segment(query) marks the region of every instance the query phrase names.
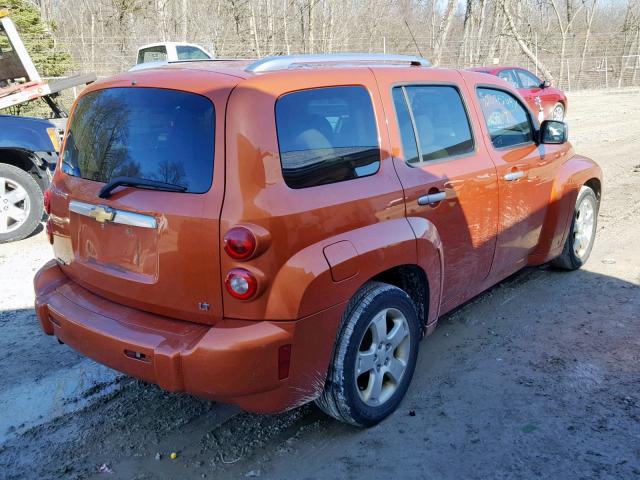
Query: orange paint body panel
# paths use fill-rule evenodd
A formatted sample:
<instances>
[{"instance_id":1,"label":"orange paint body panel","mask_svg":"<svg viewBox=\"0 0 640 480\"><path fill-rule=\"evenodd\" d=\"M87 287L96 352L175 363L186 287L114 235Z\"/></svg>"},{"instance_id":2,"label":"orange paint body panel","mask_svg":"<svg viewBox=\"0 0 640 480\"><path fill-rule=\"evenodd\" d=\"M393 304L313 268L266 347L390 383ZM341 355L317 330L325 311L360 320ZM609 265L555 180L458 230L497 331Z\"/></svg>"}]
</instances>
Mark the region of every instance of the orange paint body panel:
<instances>
[{"instance_id":1,"label":"orange paint body panel","mask_svg":"<svg viewBox=\"0 0 640 480\"><path fill-rule=\"evenodd\" d=\"M87 291L65 276L53 260L41 270L34 281L37 293L36 311L43 330L80 352L112 368L156 384L169 391L190 393L214 400L236 403L251 411L272 412L281 410L284 405L292 406L300 404L300 397L313 398L324 381L324 367L329 361L333 345L317 341L318 336L325 338L335 337L342 305L293 322L273 322L221 321L214 327L162 317L112 303ZM279 347L293 344L291 367L287 380L279 380L277 372Z\"/></svg>"},{"instance_id":2,"label":"orange paint body panel","mask_svg":"<svg viewBox=\"0 0 640 480\"><path fill-rule=\"evenodd\" d=\"M35 277L36 309L43 331L99 362L172 391L181 391L238 405L254 412L277 412L309 402L321 394L346 304L368 280L394 279L408 267L420 272L426 286L413 294L420 302L424 332L432 332L439 316L526 265L545 263L559 254L566 238L577 193L587 181L601 182L601 171L593 161L575 155L570 144L552 145L527 144L506 150L493 148L475 89L491 80L483 74L416 67L343 67L294 69L254 75L238 68L241 62L192 63L128 73L94 84L84 91L73 109L71 123L83 98L94 93L126 88L184 92L206 99L214 107L214 143L210 189L196 193L125 187L115 189L109 198L99 198L104 182L89 180L66 170L64 152L52 181L50 225L56 259L43 267ZM275 112L279 99L292 92L345 86L364 89L372 106L379 151L378 169L353 179L294 189L286 181ZM397 85L451 85L460 93L473 135L473 150L464 155L411 166L405 161L392 90ZM240 225L254 233L253 252L244 260L233 259L223 248L225 232ZM225 276L233 269L243 269L257 281L257 292L243 301L224 285ZM171 147L166 140L179 123L150 117L148 130L165 150ZM279 350L291 348L288 376L279 379ZM425 206L418 199L435 191L446 193L443 200ZM503 176L515 170L525 172L520 182L507 183ZM495 78L495 87L517 94ZM185 106L181 103L172 110L177 116ZM107 220L96 218L106 211Z\"/></svg>"}]
</instances>

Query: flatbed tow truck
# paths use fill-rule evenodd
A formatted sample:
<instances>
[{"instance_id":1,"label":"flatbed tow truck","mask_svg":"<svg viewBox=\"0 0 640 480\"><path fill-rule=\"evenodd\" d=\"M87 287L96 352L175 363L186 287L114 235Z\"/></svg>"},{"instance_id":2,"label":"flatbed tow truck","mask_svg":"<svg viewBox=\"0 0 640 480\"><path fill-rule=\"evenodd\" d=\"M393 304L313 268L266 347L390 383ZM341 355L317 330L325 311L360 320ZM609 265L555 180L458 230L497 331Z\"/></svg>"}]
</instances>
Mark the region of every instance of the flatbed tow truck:
<instances>
[{"instance_id":1,"label":"flatbed tow truck","mask_svg":"<svg viewBox=\"0 0 640 480\"><path fill-rule=\"evenodd\" d=\"M57 102L58 94L64 90L81 87L96 80L95 74L78 75L51 82L44 80L39 74L14 25L6 11L0 11L0 243L23 239L36 231L40 225L44 214L43 199L57 162L60 143L68 115L64 108ZM1 114L1 110L37 100L42 99L52 112L50 118L45 119Z\"/></svg>"}]
</instances>

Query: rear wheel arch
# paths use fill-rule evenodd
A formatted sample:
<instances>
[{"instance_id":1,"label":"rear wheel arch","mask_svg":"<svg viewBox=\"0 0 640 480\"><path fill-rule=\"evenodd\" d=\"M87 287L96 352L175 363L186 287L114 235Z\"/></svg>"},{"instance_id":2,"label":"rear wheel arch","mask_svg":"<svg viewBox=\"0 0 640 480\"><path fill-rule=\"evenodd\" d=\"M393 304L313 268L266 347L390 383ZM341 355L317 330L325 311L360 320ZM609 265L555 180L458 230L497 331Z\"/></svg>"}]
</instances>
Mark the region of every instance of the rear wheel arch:
<instances>
[{"instance_id":1,"label":"rear wheel arch","mask_svg":"<svg viewBox=\"0 0 640 480\"><path fill-rule=\"evenodd\" d=\"M430 294L429 281L426 273L420 265L412 264L405 264L396 266L379 273L367 281L363 286L371 282L375 282L387 284L398 287L409 295L415 305L420 322L421 330L424 332L428 323L429 314Z\"/></svg>"},{"instance_id":2,"label":"rear wheel arch","mask_svg":"<svg viewBox=\"0 0 640 480\"><path fill-rule=\"evenodd\" d=\"M340 303L346 303L368 281L381 279L402 289L409 289L409 294L419 298L418 290L414 285L428 285L428 304L425 308L425 314L431 322L439 300L441 275L441 261L439 237L428 228L424 236L404 217L377 223L338 235L306 247L288 260L275 275L267 294L265 317L272 319L293 319L312 314ZM333 281L331 267L324 253L325 247L347 240L353 247L353 255L341 259L337 266L353 272L352 276L343 280ZM402 279L404 273L413 276L413 280Z\"/></svg>"}]
</instances>

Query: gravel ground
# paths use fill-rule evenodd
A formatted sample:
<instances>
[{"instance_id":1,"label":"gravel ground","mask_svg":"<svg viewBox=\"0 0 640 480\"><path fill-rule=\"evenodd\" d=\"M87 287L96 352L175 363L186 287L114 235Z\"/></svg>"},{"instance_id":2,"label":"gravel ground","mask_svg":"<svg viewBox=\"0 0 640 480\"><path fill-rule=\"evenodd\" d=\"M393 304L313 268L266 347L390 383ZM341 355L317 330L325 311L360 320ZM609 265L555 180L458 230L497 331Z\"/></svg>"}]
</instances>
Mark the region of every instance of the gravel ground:
<instances>
[{"instance_id":1,"label":"gravel ground","mask_svg":"<svg viewBox=\"0 0 640 480\"><path fill-rule=\"evenodd\" d=\"M312 405L274 417L241 413L237 408L170 393L115 373L84 358L40 332L33 310L32 275L52 254L42 232L22 242L0 246L0 375L2 379L0 398L0 479L96 478L131 479L245 478L380 478L399 477L439 479L478 478L598 478L607 479L640 478L640 252L635 241L640 235L640 96L639 90L605 92L582 92L570 96L570 136L578 152L598 160L605 172L605 188L596 244L589 262L583 270L567 273L540 268L524 270L443 318L436 332L423 342L413 383L400 409L386 421L370 430L358 430L327 419Z\"/></svg>"}]
</instances>

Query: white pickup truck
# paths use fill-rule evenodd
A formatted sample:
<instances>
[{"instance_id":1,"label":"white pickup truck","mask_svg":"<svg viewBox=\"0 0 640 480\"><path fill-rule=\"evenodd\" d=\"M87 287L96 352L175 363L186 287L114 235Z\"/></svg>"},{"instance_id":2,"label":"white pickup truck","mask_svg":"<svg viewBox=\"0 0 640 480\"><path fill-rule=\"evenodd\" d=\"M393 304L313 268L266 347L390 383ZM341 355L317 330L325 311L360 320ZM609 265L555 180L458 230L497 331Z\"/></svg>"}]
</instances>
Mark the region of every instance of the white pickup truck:
<instances>
[{"instance_id":1,"label":"white pickup truck","mask_svg":"<svg viewBox=\"0 0 640 480\"><path fill-rule=\"evenodd\" d=\"M139 48L137 54L137 65L154 62L166 62L190 60L208 60L214 58L204 48L199 45L179 42L163 42L145 45Z\"/></svg>"}]
</instances>

